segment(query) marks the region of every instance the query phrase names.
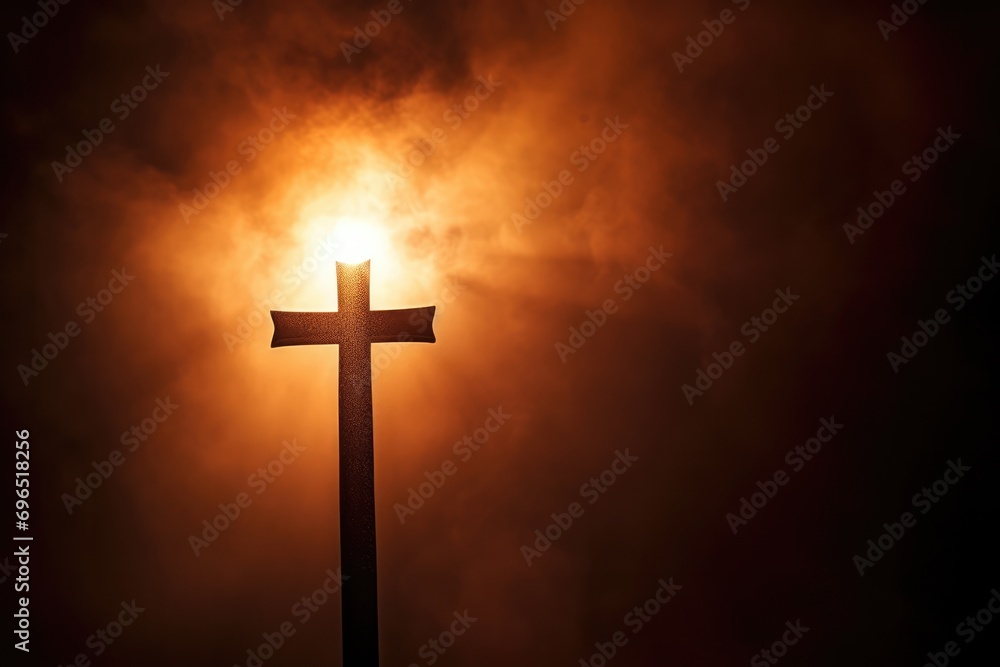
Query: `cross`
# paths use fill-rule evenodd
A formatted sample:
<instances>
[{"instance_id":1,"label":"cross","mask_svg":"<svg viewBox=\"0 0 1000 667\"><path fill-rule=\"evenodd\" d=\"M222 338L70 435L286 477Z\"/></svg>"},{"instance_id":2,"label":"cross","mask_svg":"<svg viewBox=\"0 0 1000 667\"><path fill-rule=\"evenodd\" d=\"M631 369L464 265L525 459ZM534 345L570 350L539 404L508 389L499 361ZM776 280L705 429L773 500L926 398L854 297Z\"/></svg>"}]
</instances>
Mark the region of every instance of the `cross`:
<instances>
[{"instance_id":1,"label":"cross","mask_svg":"<svg viewBox=\"0 0 1000 667\"><path fill-rule=\"evenodd\" d=\"M341 563L345 584L341 589L342 603L343 654L345 667L378 667L377 572L374 491L373 429L370 344L393 342L435 342L432 324L436 307L370 311L370 261L356 264L336 263L338 312L271 312L275 332L270 347L324 344L339 344L339 452Z\"/></svg>"}]
</instances>

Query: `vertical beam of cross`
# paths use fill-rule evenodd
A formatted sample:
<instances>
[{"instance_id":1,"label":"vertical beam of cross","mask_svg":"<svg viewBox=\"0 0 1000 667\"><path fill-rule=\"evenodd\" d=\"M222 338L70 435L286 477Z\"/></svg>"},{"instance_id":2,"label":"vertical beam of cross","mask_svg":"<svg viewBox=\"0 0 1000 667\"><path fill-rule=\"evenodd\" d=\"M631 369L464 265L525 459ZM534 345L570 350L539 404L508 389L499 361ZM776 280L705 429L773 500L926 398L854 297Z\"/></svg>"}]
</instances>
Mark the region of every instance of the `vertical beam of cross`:
<instances>
[{"instance_id":1,"label":"vertical beam of cross","mask_svg":"<svg viewBox=\"0 0 1000 667\"><path fill-rule=\"evenodd\" d=\"M340 346L339 393L339 449L341 562L345 581L342 590L342 616L344 667L378 667L377 567L374 479L374 457L370 346L374 342L435 342L432 326L435 307L382 311L370 311L370 261L357 264L336 263L338 311L333 313L271 311L275 329L271 347L319 344L336 344Z\"/></svg>"},{"instance_id":2,"label":"vertical beam of cross","mask_svg":"<svg viewBox=\"0 0 1000 667\"><path fill-rule=\"evenodd\" d=\"M369 266L368 262L358 265L337 264L338 310L343 318L343 340L340 344L339 399L339 433L340 521L342 572L349 577L342 588L344 667L378 665L377 579L374 480L373 417L371 379L369 309Z\"/></svg>"}]
</instances>

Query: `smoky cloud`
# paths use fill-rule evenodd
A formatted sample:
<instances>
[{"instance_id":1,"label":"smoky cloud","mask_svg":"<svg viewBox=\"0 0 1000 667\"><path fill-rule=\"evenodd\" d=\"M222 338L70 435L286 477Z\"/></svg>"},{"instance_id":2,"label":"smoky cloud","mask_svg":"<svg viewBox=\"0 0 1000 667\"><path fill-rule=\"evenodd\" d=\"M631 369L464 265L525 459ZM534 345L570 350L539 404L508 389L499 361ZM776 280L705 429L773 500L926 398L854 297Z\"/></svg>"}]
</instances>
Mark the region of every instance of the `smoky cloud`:
<instances>
[{"instance_id":1,"label":"smoky cloud","mask_svg":"<svg viewBox=\"0 0 1000 667\"><path fill-rule=\"evenodd\" d=\"M814 562L818 578L829 578L853 543L854 524L811 539L771 531L734 547L722 517L747 486L831 411L859 430L894 379L874 370L897 328L921 313L916 297L890 297L920 274L932 292L984 243L940 249L938 226L966 168L965 188L983 179L970 164L986 131L973 74L989 69L973 57L949 10L930 4L886 42L875 25L886 9L865 4L584 2L555 20L558 3L406 0L363 49L354 40L387 2L201 2L71 3L10 61L6 151L19 168L7 181L8 225L3 231L8 402L37 440L40 526L47 536L40 617L61 628L50 655L68 664L122 600L138 599L147 609L103 664L246 664L246 651L288 619L298 627L272 664L314 664L339 661L339 597L300 625L291 608L338 567L336 357L334 347L271 350L268 310L334 310L336 295L325 221L347 216L385 229L392 251L372 263L372 307L438 306L437 345L373 346L382 651L385 664L428 664L419 649L466 609L478 619L441 660L444 665L575 664L620 627L622 615L672 576L684 588L619 660L642 665L655 655L707 665L745 658L768 623L728 608L771 589L776 609L812 608L809 593L767 588L777 569L805 577L796 560ZM912 154L948 125L979 136L950 155L893 207L892 216L851 245L842 229ZM681 390L787 287L802 299L692 406ZM575 501L585 513L529 567L520 550ZM458 471L404 524L393 508L449 459ZM81 332L27 384L15 370L70 321ZM126 460L71 514L62 498L116 448ZM590 505L579 490L627 448L640 462ZM771 136L781 146L724 202L717 184ZM501 405L511 419L466 462L454 447ZM189 541L243 492L253 501L196 556ZM180 406L132 452L121 438L168 396ZM87 323L77 307L104 288L115 269L136 278ZM806 102L814 85L832 94L787 140L774 125ZM53 168L106 117L115 127L67 174ZM725 9L736 18L679 69L677 55ZM115 101L142 83L150 66L169 73L122 117ZM259 479L289 440L305 449L260 491ZM572 338L609 299L615 307L579 348ZM836 487L854 466L841 457L815 473ZM654 271L639 271L656 249L670 256ZM801 503L825 503L819 491L798 489ZM835 610L812 617L834 623Z\"/></svg>"}]
</instances>

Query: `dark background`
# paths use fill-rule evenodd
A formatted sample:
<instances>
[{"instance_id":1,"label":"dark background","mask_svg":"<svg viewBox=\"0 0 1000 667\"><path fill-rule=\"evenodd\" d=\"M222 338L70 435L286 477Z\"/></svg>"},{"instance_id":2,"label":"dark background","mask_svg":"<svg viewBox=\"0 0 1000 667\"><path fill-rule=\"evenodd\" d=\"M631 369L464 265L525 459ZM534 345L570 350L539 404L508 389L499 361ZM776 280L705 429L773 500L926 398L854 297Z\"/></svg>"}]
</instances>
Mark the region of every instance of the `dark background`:
<instances>
[{"instance_id":1,"label":"dark background","mask_svg":"<svg viewBox=\"0 0 1000 667\"><path fill-rule=\"evenodd\" d=\"M13 664L69 665L92 634L133 597L146 611L93 665L235 665L338 565L334 350L271 351L269 323L232 354L222 338L262 295L294 240L284 204L299 191L331 188L373 161L398 159L489 72L504 85L411 180L389 223L407 266L427 269L404 293L372 286L376 308L435 303L448 279L465 286L461 297L439 307L438 344L409 349L375 381L381 642L384 665L428 664L417 651L466 608L478 621L438 662L442 665L578 665L623 626L623 616L670 577L684 588L610 663L743 665L799 618L811 630L781 662L806 665L920 665L952 639L962 646L954 665L994 665L1000 650L997 620L966 646L954 629L1000 586L996 514L997 309L1000 282L992 282L896 374L885 356L945 303L945 295L996 252L995 8L930 1L885 41L875 23L892 12L890 3L731 3L586 2L553 32L543 13L556 2L413 2L350 64L338 46L383 3L242 3L220 21L209 0L193 2L69 2L28 44L4 54L2 276L4 433L31 430L32 653ZM243 489L251 472L276 456L285 437L307 443L307 450L211 548L195 558L187 537ZM156 62L172 74L63 184L54 179L51 164ZM186 226L177 208L284 104L299 117L196 221ZM618 113L631 127L543 216L518 234L510 216ZM183 407L72 515L61 496L167 395ZM123 265L139 277L27 387L16 369ZM866 233L849 244L841 227L900 175L900 165L949 125L963 137ZM836 94L727 203L721 202L715 184L821 83ZM519 550L625 447L641 460L528 568ZM553 349L660 243L675 256L564 365ZM691 407L680 392L772 299L785 286L802 298ZM735 536L724 519L831 415L846 427ZM851 561L958 457L973 469L862 578ZM513 418L417 512L401 525L393 508L500 404ZM337 596L265 664L340 664L340 610ZM681 74L670 57L727 6L738 18ZM7 3L0 27L15 31L35 3ZM330 295L299 294L288 308L334 308ZM14 597L9 576L0 586L9 607ZM13 447L2 457L8 489Z\"/></svg>"}]
</instances>

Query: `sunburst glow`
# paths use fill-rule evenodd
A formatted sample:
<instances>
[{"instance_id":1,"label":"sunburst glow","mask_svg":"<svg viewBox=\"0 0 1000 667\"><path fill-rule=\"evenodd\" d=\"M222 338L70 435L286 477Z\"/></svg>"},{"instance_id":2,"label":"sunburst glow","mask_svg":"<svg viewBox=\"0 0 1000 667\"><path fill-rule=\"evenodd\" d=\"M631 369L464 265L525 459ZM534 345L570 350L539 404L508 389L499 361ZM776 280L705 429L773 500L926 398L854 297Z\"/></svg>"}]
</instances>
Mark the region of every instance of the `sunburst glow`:
<instances>
[{"instance_id":1,"label":"sunburst glow","mask_svg":"<svg viewBox=\"0 0 1000 667\"><path fill-rule=\"evenodd\" d=\"M389 263L391 250L385 230L375 221L350 218L335 219L330 217L320 217L310 221L309 226L314 232L332 239L334 259L340 262L355 263L372 260L379 264Z\"/></svg>"}]
</instances>

